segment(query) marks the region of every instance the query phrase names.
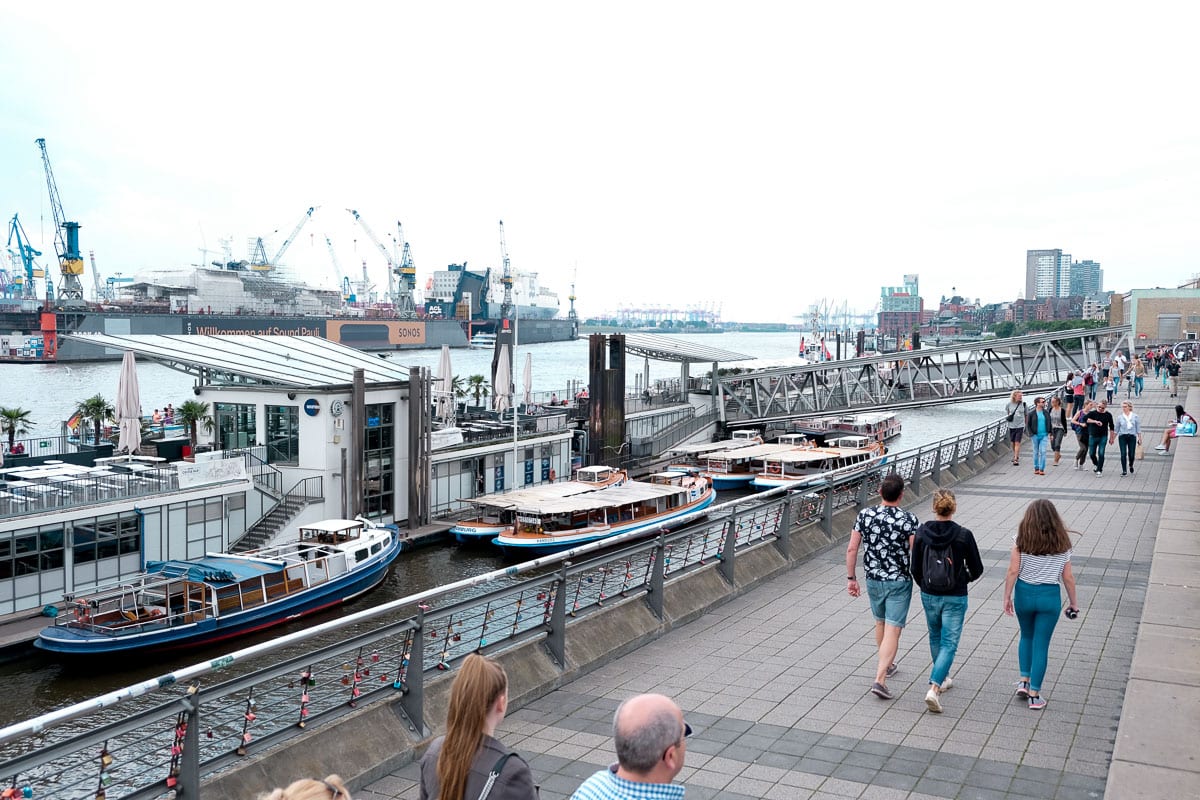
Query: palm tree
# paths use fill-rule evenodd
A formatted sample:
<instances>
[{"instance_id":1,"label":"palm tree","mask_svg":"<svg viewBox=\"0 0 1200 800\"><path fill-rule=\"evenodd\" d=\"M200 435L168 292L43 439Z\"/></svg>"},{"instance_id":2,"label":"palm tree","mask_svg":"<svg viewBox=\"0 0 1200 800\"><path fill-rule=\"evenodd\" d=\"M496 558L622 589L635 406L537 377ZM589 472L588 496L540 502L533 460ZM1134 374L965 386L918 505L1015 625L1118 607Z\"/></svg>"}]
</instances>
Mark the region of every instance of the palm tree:
<instances>
[{"instance_id":1,"label":"palm tree","mask_svg":"<svg viewBox=\"0 0 1200 800\"><path fill-rule=\"evenodd\" d=\"M489 396L489 387L487 379L484 375L477 374L467 377L467 393L474 397L476 407L482 404L481 400Z\"/></svg>"},{"instance_id":2,"label":"palm tree","mask_svg":"<svg viewBox=\"0 0 1200 800\"><path fill-rule=\"evenodd\" d=\"M75 412L84 423L92 421L94 434L93 446L98 446L101 442L101 428L104 422L115 421L115 407L99 393L78 403Z\"/></svg>"},{"instance_id":3,"label":"palm tree","mask_svg":"<svg viewBox=\"0 0 1200 800\"><path fill-rule=\"evenodd\" d=\"M176 410L176 419L188 428L191 446L195 447L197 443L197 425L203 425L206 432L211 432L214 427L214 421L209 412L209 404L198 400L189 400L182 403Z\"/></svg>"},{"instance_id":4,"label":"palm tree","mask_svg":"<svg viewBox=\"0 0 1200 800\"><path fill-rule=\"evenodd\" d=\"M453 375L451 382L451 391L456 398L464 398L467 394L467 388L462 377L458 375Z\"/></svg>"},{"instance_id":5,"label":"palm tree","mask_svg":"<svg viewBox=\"0 0 1200 800\"><path fill-rule=\"evenodd\" d=\"M30 419L31 411L16 407L11 408L5 407L0 407L0 431L7 433L8 437L8 448L10 453L15 445L15 436L29 433L29 428L34 425Z\"/></svg>"}]
</instances>

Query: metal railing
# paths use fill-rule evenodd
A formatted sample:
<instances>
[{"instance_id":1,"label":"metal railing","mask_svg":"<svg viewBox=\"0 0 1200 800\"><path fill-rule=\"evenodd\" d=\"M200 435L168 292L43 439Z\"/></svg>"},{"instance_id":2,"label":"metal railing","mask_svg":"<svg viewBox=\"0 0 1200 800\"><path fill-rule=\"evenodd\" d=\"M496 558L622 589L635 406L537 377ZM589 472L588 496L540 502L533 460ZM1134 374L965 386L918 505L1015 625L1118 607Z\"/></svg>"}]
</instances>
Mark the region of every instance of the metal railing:
<instances>
[{"instance_id":1,"label":"metal railing","mask_svg":"<svg viewBox=\"0 0 1200 800\"><path fill-rule=\"evenodd\" d=\"M616 599L642 598L662 620L665 583L693 571L715 568L732 581L739 552L771 542L786 554L796 529L816 525L832 540L835 512L870 503L884 474L894 470L918 493L926 481L939 482L943 470L970 460L982 465L1004 445L1007 426L1003 419L964 434L892 456L866 469L830 473L816 489L788 492L780 489L712 507L687 519L698 524L645 538L632 533L415 594L182 669L0 730L0 773L41 796L52 783L54 797L93 797L99 781L109 797L150 798L176 788L189 797L199 796L201 780L255 754L372 703L394 703L415 731L425 731L425 681L474 651L488 652L530 640L542 640L560 666L565 664L567 639L575 619L602 612ZM200 691L199 678L228 670L249 671Z\"/></svg>"},{"instance_id":2,"label":"metal railing","mask_svg":"<svg viewBox=\"0 0 1200 800\"><path fill-rule=\"evenodd\" d=\"M172 469L151 468L135 474L116 473L102 476L82 476L77 478L0 481L0 489L6 496L0 497L0 518L40 514L54 510L158 494L179 489L177 473Z\"/></svg>"}]
</instances>

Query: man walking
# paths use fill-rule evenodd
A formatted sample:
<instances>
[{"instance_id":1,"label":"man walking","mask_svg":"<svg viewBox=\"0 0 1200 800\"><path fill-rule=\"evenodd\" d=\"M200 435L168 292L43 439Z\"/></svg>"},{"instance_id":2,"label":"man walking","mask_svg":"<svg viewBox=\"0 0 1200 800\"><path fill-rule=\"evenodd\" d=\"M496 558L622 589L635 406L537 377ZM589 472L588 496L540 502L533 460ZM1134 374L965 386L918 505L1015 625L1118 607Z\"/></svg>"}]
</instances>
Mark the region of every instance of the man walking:
<instances>
[{"instance_id":1,"label":"man walking","mask_svg":"<svg viewBox=\"0 0 1200 800\"><path fill-rule=\"evenodd\" d=\"M1167 376L1169 376L1170 386L1170 397L1174 398L1178 396L1179 377L1181 369L1178 359L1171 357L1167 362L1166 368Z\"/></svg>"},{"instance_id":2,"label":"man walking","mask_svg":"<svg viewBox=\"0 0 1200 800\"><path fill-rule=\"evenodd\" d=\"M683 767L686 750L686 739L692 732L679 707L668 698L660 694L643 694L625 700L618 708L614 716L613 729L617 763L595 773L585 780L572 795L572 800L683 800L685 786L671 782Z\"/></svg>"},{"instance_id":3,"label":"man walking","mask_svg":"<svg viewBox=\"0 0 1200 800\"><path fill-rule=\"evenodd\" d=\"M1112 414L1107 409L1107 403L1103 400L1098 402L1096 408L1087 414L1085 419L1089 435L1089 457L1094 466L1094 472L1101 477L1103 473L1106 446L1115 440L1115 424Z\"/></svg>"},{"instance_id":4,"label":"man walking","mask_svg":"<svg viewBox=\"0 0 1200 800\"><path fill-rule=\"evenodd\" d=\"M863 560L868 596L875 621L875 636L879 652L876 676L870 691L881 699L893 699L885 681L897 672L895 661L900 635L906 623L912 591L910 553L914 536L919 523L915 516L899 507L904 487L903 479L893 471L882 479L879 491L882 504L860 511L851 534L846 556L848 591L851 597L860 597L861 589L855 573L859 547L863 546Z\"/></svg>"}]
</instances>

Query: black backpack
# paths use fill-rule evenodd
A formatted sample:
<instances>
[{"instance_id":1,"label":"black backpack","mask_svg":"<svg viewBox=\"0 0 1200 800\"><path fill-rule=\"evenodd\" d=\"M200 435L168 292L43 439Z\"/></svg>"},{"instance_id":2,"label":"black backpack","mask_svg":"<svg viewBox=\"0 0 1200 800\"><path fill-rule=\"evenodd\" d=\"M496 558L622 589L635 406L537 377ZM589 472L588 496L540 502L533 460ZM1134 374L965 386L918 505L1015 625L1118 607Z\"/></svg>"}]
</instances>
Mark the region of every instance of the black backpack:
<instances>
[{"instance_id":1,"label":"black backpack","mask_svg":"<svg viewBox=\"0 0 1200 800\"><path fill-rule=\"evenodd\" d=\"M961 568L958 564L953 548L953 539L941 546L926 545L923 552L922 569L922 589L933 592L948 592L954 590L958 582L958 576Z\"/></svg>"}]
</instances>

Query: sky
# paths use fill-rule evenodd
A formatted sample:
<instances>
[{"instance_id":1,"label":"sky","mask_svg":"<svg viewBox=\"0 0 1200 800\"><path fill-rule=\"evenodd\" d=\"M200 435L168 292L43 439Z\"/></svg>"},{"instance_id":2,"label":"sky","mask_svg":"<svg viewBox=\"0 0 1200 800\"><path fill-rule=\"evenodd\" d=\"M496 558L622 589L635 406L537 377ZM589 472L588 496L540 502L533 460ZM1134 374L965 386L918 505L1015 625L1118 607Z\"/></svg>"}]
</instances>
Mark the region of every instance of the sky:
<instances>
[{"instance_id":1,"label":"sky","mask_svg":"<svg viewBox=\"0 0 1200 800\"><path fill-rule=\"evenodd\" d=\"M1026 249L1056 248L1103 264L1106 290L1177 286L1200 271L1200 107L1194 101L1200 56L1193 39L1200 12L1189 4L712 2L196 3L45 4L0 0L0 215L18 214L34 243L50 254L53 228L36 137L45 137L67 218L81 222L81 250L93 252L102 276L213 261L229 241L234 258L246 258L248 238L266 236L270 255L311 206L321 206L283 259L290 273L331 287L337 278L324 239L333 241L342 272L384 283L385 262L345 210L354 207L387 246L402 221L420 283L447 263L500 267L499 220L503 220L510 261L565 298L573 282L583 317L634 307L705 308L730 321L796 321L816 303L874 312L881 290L916 272L927 307L954 293L986 303L1014 300L1023 290Z\"/></svg>"}]
</instances>

